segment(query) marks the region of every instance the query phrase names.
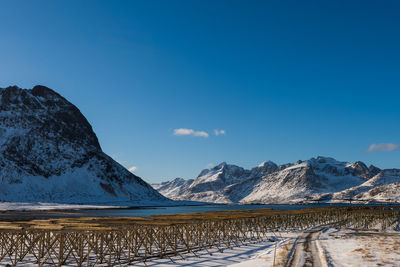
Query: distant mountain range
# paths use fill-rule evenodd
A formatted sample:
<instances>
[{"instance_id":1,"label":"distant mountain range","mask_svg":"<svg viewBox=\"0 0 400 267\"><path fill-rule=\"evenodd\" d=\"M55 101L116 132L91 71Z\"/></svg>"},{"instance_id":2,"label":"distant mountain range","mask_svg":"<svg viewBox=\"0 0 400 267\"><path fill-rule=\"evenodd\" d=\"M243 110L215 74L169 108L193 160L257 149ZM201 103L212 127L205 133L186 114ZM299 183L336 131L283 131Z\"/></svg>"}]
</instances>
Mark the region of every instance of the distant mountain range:
<instances>
[{"instance_id":1,"label":"distant mountain range","mask_svg":"<svg viewBox=\"0 0 400 267\"><path fill-rule=\"evenodd\" d=\"M185 180L181 178L177 178L172 181L151 185L163 195L172 199L222 203L263 203L267 204L278 203L325 202L339 202L358 201L362 202L377 201L400 201L400 169L388 169L382 170L372 165L368 167L364 163L359 161L352 163L338 161L332 158L319 156L305 161L278 165L270 161L265 162L249 170L233 165L222 163L215 167L201 171L197 178L193 180Z\"/></svg>"},{"instance_id":2,"label":"distant mountain range","mask_svg":"<svg viewBox=\"0 0 400 267\"><path fill-rule=\"evenodd\" d=\"M32 89L23 89L14 86L0 89L0 201L27 202L91 203L118 202L150 203L168 200L140 178L131 173L103 152L90 124L81 113L78 108L54 91L44 86L36 86Z\"/></svg>"}]
</instances>

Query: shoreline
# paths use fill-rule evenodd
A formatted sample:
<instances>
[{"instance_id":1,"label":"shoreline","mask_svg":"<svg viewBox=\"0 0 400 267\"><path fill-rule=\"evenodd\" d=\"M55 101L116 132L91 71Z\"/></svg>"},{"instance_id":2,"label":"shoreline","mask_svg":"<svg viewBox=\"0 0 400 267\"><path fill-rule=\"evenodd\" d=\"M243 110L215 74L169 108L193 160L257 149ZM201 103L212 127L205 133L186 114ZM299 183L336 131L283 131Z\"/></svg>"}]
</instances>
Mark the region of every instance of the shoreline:
<instances>
[{"instance_id":1,"label":"shoreline","mask_svg":"<svg viewBox=\"0 0 400 267\"><path fill-rule=\"evenodd\" d=\"M351 207L360 206L371 207L375 206L378 207L393 206L400 207L399 203L365 203L361 204L355 203L311 203L289 204L229 204L207 203L174 203L177 205L172 205L124 206L102 206L88 205L80 207L79 205L65 205L60 208L54 205L50 209L46 209L46 205L30 209L29 208L0 210L0 221L21 221L39 219L73 218L96 217L141 217L145 218L151 216L160 215L191 213L195 213L207 211L231 211L269 208L276 210L300 210L305 208L332 207ZM35 204L33 203L24 203L27 204Z\"/></svg>"}]
</instances>

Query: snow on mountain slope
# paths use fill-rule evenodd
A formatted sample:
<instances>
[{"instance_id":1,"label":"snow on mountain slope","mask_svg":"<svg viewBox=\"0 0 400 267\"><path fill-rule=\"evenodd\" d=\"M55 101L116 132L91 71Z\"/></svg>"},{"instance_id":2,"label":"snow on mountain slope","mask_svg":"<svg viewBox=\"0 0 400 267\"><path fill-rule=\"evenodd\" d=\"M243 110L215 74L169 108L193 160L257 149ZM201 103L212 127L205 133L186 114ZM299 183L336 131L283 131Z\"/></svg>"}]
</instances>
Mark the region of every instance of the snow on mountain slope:
<instances>
[{"instance_id":1,"label":"snow on mountain slope","mask_svg":"<svg viewBox=\"0 0 400 267\"><path fill-rule=\"evenodd\" d=\"M27 90L14 86L0 89L0 201L78 203L96 203L120 201L136 202L157 201L163 201L167 200L139 177L135 176L103 152L90 124L77 108L53 90L43 86L36 86L32 89Z\"/></svg>"},{"instance_id":2,"label":"snow on mountain slope","mask_svg":"<svg viewBox=\"0 0 400 267\"><path fill-rule=\"evenodd\" d=\"M296 202L317 199L330 193L340 191L350 186L358 185L366 181L361 177L352 175L351 172L345 172L350 165L346 163L336 161L332 159L328 159L320 157L319 158L297 163L282 170L263 177L262 181L259 184L248 196L241 200L241 202L283 203Z\"/></svg>"},{"instance_id":3,"label":"snow on mountain slope","mask_svg":"<svg viewBox=\"0 0 400 267\"><path fill-rule=\"evenodd\" d=\"M236 198L233 194L229 194L229 188L234 185L239 184L252 178L261 176L278 169L277 165L271 162L263 163L251 170L246 170L240 167L223 162L213 168L203 170L195 180L189 185L185 191L181 193L177 199L182 200L186 200L207 202L228 203L236 202Z\"/></svg>"},{"instance_id":4,"label":"snow on mountain slope","mask_svg":"<svg viewBox=\"0 0 400 267\"><path fill-rule=\"evenodd\" d=\"M311 193L311 188L313 187L320 188L321 186L316 176L313 172L311 167L306 163L300 163L269 175L264 176L260 182L249 195L242 199L241 202L250 203L276 203L289 202L293 199L295 201L302 197Z\"/></svg>"},{"instance_id":5,"label":"snow on mountain slope","mask_svg":"<svg viewBox=\"0 0 400 267\"><path fill-rule=\"evenodd\" d=\"M355 196L354 199L357 200L371 201L371 200L383 202L399 202L400 200L400 182L395 182L395 183L379 185L365 192L360 193Z\"/></svg>"},{"instance_id":6,"label":"snow on mountain slope","mask_svg":"<svg viewBox=\"0 0 400 267\"><path fill-rule=\"evenodd\" d=\"M400 182L400 169L388 169L380 171L377 175L366 181L360 185L352 187L337 193L332 196L334 200L348 199L363 200L365 201L370 200L381 200L383 195L387 197L387 201L390 201L390 199L396 199L400 198L400 191L396 191L396 183ZM378 192L381 196L377 196ZM394 187L391 189L389 188ZM384 190L389 189L391 190Z\"/></svg>"},{"instance_id":7,"label":"snow on mountain slope","mask_svg":"<svg viewBox=\"0 0 400 267\"><path fill-rule=\"evenodd\" d=\"M241 181L247 178L250 172L242 168L234 165L229 165L224 162L217 166L211 169L207 169L202 171L195 181L188 187L192 192L213 191L223 188L227 186Z\"/></svg>"},{"instance_id":8,"label":"snow on mountain slope","mask_svg":"<svg viewBox=\"0 0 400 267\"><path fill-rule=\"evenodd\" d=\"M176 199L223 203L291 203L313 201L346 201L352 198L375 200L373 199L395 198L396 194L400 196L400 191L392 190L390 194L384 194L385 187L380 190L370 191L380 186L392 185L396 187L395 183L400 181L400 170L381 170L372 165L368 167L363 163L358 161L353 163L341 162L329 157L318 157L308 160L285 164L279 166L271 162L265 162L250 170L246 170L240 167L223 163L211 169L203 170L195 180L188 186L189 182L185 183L185 188L181 188L178 195L167 194L174 188L173 184L164 189L161 193Z\"/></svg>"},{"instance_id":9,"label":"snow on mountain slope","mask_svg":"<svg viewBox=\"0 0 400 267\"><path fill-rule=\"evenodd\" d=\"M224 162L217 166L211 169L207 169L203 170L200 174L195 180L187 181L186 185L185 190L181 190L179 195L177 195L174 199L182 200L186 200L208 202L229 203L231 202L225 195L220 192L222 190L226 187L232 184L237 183L241 181L246 179L250 172L245 170L244 169L234 165L229 165ZM171 195L170 192L164 195Z\"/></svg>"},{"instance_id":10,"label":"snow on mountain slope","mask_svg":"<svg viewBox=\"0 0 400 267\"><path fill-rule=\"evenodd\" d=\"M193 179L187 180L186 180L182 178L175 178L174 180L166 182L164 182L160 184L152 184L153 188L155 189L163 195L169 198L179 198L179 196L183 194L194 180Z\"/></svg>"}]
</instances>

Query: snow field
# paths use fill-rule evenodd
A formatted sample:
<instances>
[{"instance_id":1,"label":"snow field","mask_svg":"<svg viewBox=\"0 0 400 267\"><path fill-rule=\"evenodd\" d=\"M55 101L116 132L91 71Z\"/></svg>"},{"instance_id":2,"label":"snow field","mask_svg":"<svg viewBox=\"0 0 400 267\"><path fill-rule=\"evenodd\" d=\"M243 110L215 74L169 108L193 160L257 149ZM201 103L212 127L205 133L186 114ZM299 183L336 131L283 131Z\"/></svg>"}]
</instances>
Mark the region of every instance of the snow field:
<instances>
[{"instance_id":1,"label":"snow field","mask_svg":"<svg viewBox=\"0 0 400 267\"><path fill-rule=\"evenodd\" d=\"M369 267L370 266L400 266L400 233L392 232L363 231L330 229L330 230L320 235L320 242L322 247L326 254L326 258L331 265L340 267L355 266Z\"/></svg>"}]
</instances>

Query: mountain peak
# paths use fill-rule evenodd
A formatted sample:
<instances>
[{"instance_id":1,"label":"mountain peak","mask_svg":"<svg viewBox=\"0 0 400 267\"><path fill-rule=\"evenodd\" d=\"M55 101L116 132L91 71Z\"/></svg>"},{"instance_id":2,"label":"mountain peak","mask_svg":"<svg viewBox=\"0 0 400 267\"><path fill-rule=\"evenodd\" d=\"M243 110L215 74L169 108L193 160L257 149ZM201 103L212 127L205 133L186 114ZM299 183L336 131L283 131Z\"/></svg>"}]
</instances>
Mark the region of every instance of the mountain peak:
<instances>
[{"instance_id":1,"label":"mountain peak","mask_svg":"<svg viewBox=\"0 0 400 267\"><path fill-rule=\"evenodd\" d=\"M5 88L0 88L2 90L7 90L5 89L11 90L15 90L22 89L20 87L16 85L11 85L13 86L9 86Z\"/></svg>"},{"instance_id":2,"label":"mountain peak","mask_svg":"<svg viewBox=\"0 0 400 267\"><path fill-rule=\"evenodd\" d=\"M315 160L319 163L332 163L334 164L339 162L335 159L331 157L321 156L317 156L317 158L316 159L312 158L311 160Z\"/></svg>"},{"instance_id":3,"label":"mountain peak","mask_svg":"<svg viewBox=\"0 0 400 267\"><path fill-rule=\"evenodd\" d=\"M262 168L264 167L273 166L277 166L275 163L269 160L267 161L265 161L259 164L258 167Z\"/></svg>"},{"instance_id":4,"label":"mountain peak","mask_svg":"<svg viewBox=\"0 0 400 267\"><path fill-rule=\"evenodd\" d=\"M36 85L31 89L31 93L35 96L44 97L44 98L55 97L61 98L64 100L65 100L62 96L53 90L45 86L41 85Z\"/></svg>"},{"instance_id":5,"label":"mountain peak","mask_svg":"<svg viewBox=\"0 0 400 267\"><path fill-rule=\"evenodd\" d=\"M134 175L117 163L102 151L97 138L90 124L76 106L48 87L38 85L31 89L22 89L17 86L13 86L0 90L0 164L2 168L0 175L0 201L31 201L54 202L87 202L122 201L161 200L165 199L140 178Z\"/></svg>"},{"instance_id":6,"label":"mountain peak","mask_svg":"<svg viewBox=\"0 0 400 267\"><path fill-rule=\"evenodd\" d=\"M228 164L225 162L223 162L219 164L214 167L213 169L220 169L227 166Z\"/></svg>"}]
</instances>

